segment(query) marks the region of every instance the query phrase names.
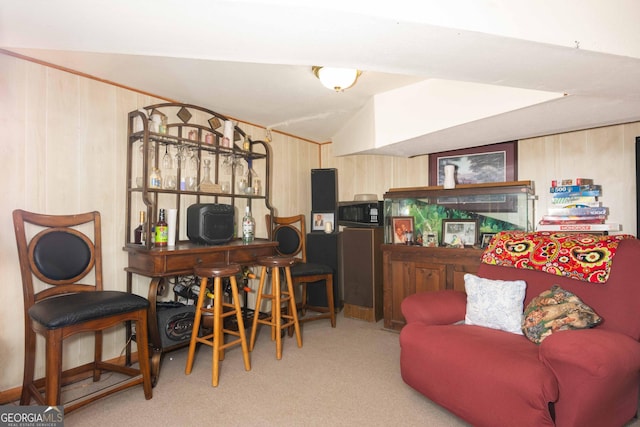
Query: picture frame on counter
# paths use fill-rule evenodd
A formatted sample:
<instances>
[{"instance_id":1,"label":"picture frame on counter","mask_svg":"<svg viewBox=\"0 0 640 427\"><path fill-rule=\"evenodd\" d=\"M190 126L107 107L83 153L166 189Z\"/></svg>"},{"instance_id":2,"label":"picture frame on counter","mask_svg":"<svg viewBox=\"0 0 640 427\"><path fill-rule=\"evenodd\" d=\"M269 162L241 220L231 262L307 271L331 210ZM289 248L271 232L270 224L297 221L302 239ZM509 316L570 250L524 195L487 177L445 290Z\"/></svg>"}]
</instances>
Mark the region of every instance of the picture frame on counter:
<instances>
[{"instance_id":1,"label":"picture frame on counter","mask_svg":"<svg viewBox=\"0 0 640 427\"><path fill-rule=\"evenodd\" d=\"M391 222L393 234L393 244L410 244L413 242L414 228L414 218L411 216L396 216L391 218Z\"/></svg>"},{"instance_id":2,"label":"picture frame on counter","mask_svg":"<svg viewBox=\"0 0 640 427\"><path fill-rule=\"evenodd\" d=\"M483 233L481 239L481 248L484 249L488 247L490 243L493 238L497 233Z\"/></svg>"},{"instance_id":3,"label":"picture frame on counter","mask_svg":"<svg viewBox=\"0 0 640 427\"><path fill-rule=\"evenodd\" d=\"M478 222L474 219L442 219L442 241L445 246L454 247L472 246L476 244L478 239Z\"/></svg>"},{"instance_id":4,"label":"picture frame on counter","mask_svg":"<svg viewBox=\"0 0 640 427\"><path fill-rule=\"evenodd\" d=\"M330 223L331 225L330 227L333 229L335 223L334 220L334 212L312 212L312 222L311 220L312 231L326 231L327 224Z\"/></svg>"}]
</instances>

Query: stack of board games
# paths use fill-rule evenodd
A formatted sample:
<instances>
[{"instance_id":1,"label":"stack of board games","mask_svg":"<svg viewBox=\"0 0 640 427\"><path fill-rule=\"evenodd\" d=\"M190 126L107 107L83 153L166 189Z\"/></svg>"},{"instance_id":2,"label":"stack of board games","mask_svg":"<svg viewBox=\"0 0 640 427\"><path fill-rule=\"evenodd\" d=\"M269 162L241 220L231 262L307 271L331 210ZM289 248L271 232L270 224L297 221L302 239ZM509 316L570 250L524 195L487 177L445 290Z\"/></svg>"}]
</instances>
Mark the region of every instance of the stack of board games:
<instances>
[{"instance_id":1,"label":"stack of board games","mask_svg":"<svg viewBox=\"0 0 640 427\"><path fill-rule=\"evenodd\" d=\"M605 222L610 211L598 199L601 195L602 190L600 185L595 185L592 179L579 178L575 180L561 180L561 186L554 180L550 189L552 207L548 209L548 214L543 216L537 227L537 231L574 231L599 232L620 231L620 225Z\"/></svg>"}]
</instances>

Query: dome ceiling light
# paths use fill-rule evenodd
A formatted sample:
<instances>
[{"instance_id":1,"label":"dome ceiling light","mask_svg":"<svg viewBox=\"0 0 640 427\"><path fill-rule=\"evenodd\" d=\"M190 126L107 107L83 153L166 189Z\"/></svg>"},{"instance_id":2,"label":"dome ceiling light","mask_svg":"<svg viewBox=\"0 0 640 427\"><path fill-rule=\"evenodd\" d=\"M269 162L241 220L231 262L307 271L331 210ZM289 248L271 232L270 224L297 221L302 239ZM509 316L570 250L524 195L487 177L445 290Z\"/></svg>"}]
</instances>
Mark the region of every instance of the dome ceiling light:
<instances>
[{"instance_id":1,"label":"dome ceiling light","mask_svg":"<svg viewBox=\"0 0 640 427\"><path fill-rule=\"evenodd\" d=\"M337 68L317 66L313 66L312 70L314 74L326 88L340 92L354 85L361 73L361 71L356 69Z\"/></svg>"}]
</instances>

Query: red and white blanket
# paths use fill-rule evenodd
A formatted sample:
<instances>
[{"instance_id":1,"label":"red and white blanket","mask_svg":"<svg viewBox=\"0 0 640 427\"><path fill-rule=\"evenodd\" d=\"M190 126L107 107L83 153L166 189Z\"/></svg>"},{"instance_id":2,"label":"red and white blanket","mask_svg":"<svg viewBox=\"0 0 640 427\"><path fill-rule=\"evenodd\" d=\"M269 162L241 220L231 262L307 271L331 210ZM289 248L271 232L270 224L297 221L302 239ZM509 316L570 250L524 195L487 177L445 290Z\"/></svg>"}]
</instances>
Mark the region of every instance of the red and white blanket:
<instances>
[{"instance_id":1,"label":"red and white blanket","mask_svg":"<svg viewBox=\"0 0 640 427\"><path fill-rule=\"evenodd\" d=\"M554 232L536 232L507 231L496 234L482 256L482 262L488 264L543 271L551 274L594 283L605 283L608 279L612 260L615 255L618 243L622 240L635 237L628 235L607 235L603 236L588 234L577 234Z\"/></svg>"}]
</instances>

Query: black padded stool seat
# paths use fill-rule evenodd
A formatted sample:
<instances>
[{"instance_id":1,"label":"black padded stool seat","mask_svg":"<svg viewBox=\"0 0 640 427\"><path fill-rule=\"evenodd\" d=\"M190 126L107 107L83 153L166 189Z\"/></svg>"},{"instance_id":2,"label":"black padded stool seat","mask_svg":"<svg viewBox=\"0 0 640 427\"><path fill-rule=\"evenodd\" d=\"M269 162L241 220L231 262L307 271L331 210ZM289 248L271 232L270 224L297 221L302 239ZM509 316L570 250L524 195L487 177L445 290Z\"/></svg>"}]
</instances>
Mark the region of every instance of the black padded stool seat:
<instances>
[{"instance_id":1,"label":"black padded stool seat","mask_svg":"<svg viewBox=\"0 0 640 427\"><path fill-rule=\"evenodd\" d=\"M242 272L241 265L235 264L214 263L194 267L194 274L201 278L199 295L196 305L194 322L191 336L185 373L189 375L192 371L197 342L213 348L212 379L212 386L218 386L219 380L219 362L224 359L224 352L226 348L239 344L241 344L245 370L250 372L249 352L246 339L241 307L240 308L236 275ZM213 330L209 335L199 336L203 313L209 314L213 319ZM232 303L226 302L222 287L222 278L228 278L231 286L232 298ZM213 297L213 307L205 307L204 303L207 292L208 278L213 278L213 293L208 295ZM238 331L230 329L224 327L224 318L236 315ZM225 341L225 334L237 337L237 339Z\"/></svg>"},{"instance_id":2,"label":"black padded stool seat","mask_svg":"<svg viewBox=\"0 0 640 427\"><path fill-rule=\"evenodd\" d=\"M291 273L292 277L308 276L329 274L333 274L333 270L330 266L321 264L305 263L295 263L291 268Z\"/></svg>"},{"instance_id":3,"label":"black padded stool seat","mask_svg":"<svg viewBox=\"0 0 640 427\"><path fill-rule=\"evenodd\" d=\"M32 319L48 329L55 329L109 316L149 308L149 301L141 296L117 291L104 291L100 292L86 292L65 295L45 300L31 307L28 312Z\"/></svg>"}]
</instances>

